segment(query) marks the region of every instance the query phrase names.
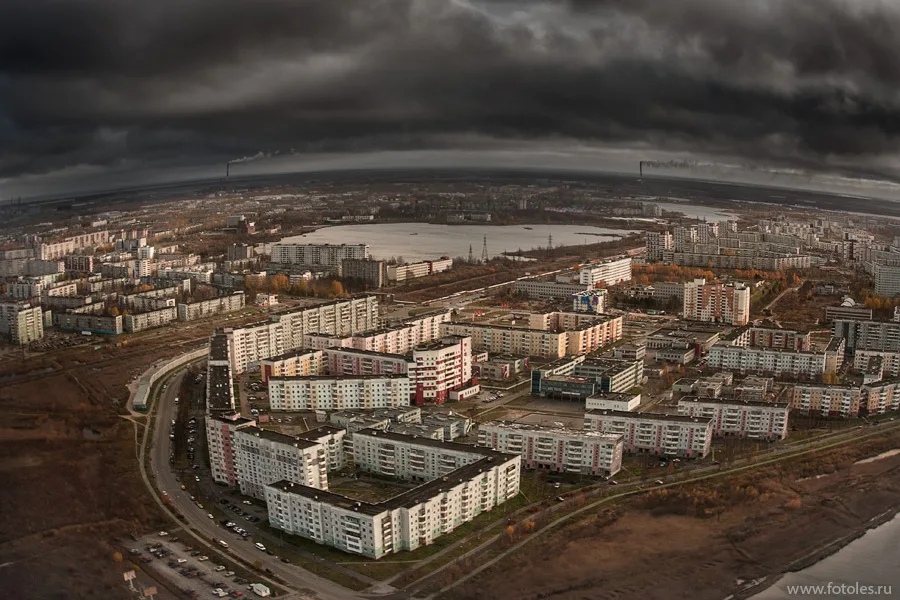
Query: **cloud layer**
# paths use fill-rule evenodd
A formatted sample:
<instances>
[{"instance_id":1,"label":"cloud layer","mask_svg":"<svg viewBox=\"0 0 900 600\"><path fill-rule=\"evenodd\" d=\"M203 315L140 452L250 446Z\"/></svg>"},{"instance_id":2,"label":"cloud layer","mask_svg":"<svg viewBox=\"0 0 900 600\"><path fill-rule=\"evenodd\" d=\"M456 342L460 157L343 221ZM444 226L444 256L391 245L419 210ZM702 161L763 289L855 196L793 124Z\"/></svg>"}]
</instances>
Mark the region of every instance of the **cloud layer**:
<instances>
[{"instance_id":1,"label":"cloud layer","mask_svg":"<svg viewBox=\"0 0 900 600\"><path fill-rule=\"evenodd\" d=\"M646 149L700 156L727 156L746 163L896 175L900 168L900 5L886 0L492 0L153 0L69 0L6 0L0 4L0 178L15 178L83 166L133 169L216 164L258 154L426 148L465 149L468 145L571 140L590 145Z\"/></svg>"}]
</instances>

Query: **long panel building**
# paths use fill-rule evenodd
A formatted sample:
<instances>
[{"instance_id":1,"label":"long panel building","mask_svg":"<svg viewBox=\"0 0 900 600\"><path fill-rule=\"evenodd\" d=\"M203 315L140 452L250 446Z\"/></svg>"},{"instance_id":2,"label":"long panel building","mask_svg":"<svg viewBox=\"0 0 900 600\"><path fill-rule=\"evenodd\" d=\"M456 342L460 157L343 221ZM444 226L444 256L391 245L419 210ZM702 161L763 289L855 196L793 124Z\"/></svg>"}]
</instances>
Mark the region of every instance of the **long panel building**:
<instances>
[{"instance_id":1,"label":"long panel building","mask_svg":"<svg viewBox=\"0 0 900 600\"><path fill-rule=\"evenodd\" d=\"M373 375L348 377L342 376L281 377L269 377L268 382L268 391L271 410L283 411L367 409L396 407L409 405L412 386L408 375Z\"/></svg>"},{"instance_id":2,"label":"long panel building","mask_svg":"<svg viewBox=\"0 0 900 600\"><path fill-rule=\"evenodd\" d=\"M621 469L623 450L623 439L621 435L608 434L499 421L493 421L479 425L478 444L503 452L521 455L524 466L528 468L546 469L557 472L580 473L595 475L612 476Z\"/></svg>"},{"instance_id":3,"label":"long panel building","mask_svg":"<svg viewBox=\"0 0 900 600\"><path fill-rule=\"evenodd\" d=\"M730 399L688 396L678 400L678 414L686 416L712 419L714 436L720 437L731 436L771 440L781 440L787 437L789 407L787 403L729 400Z\"/></svg>"},{"instance_id":4,"label":"long panel building","mask_svg":"<svg viewBox=\"0 0 900 600\"><path fill-rule=\"evenodd\" d=\"M626 412L607 410L590 410L585 413L585 430L624 436L624 451L646 453L663 456L704 457L710 452L713 432L712 419L677 415Z\"/></svg>"},{"instance_id":5,"label":"long panel building","mask_svg":"<svg viewBox=\"0 0 900 600\"><path fill-rule=\"evenodd\" d=\"M369 249L367 244L310 244L288 243L277 243L272 245L270 254L272 263L282 263L306 266L327 267L338 271L341 267L344 259L364 260L369 258Z\"/></svg>"},{"instance_id":6,"label":"long panel building","mask_svg":"<svg viewBox=\"0 0 900 600\"><path fill-rule=\"evenodd\" d=\"M370 504L286 480L265 486L270 525L344 551L377 559L387 555L431 544L434 540L517 495L519 490L520 457L487 449L369 429L355 433L353 437L354 456L363 469L380 475L425 482L423 484L386 501Z\"/></svg>"}]
</instances>

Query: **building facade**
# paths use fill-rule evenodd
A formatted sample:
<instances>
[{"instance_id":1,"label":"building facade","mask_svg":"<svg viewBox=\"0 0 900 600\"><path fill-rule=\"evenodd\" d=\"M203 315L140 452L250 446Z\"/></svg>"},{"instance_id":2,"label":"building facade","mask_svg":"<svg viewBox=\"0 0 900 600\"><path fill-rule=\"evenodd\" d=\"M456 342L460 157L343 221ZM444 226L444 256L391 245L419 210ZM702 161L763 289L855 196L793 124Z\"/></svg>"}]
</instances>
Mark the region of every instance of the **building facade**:
<instances>
[{"instance_id":1,"label":"building facade","mask_svg":"<svg viewBox=\"0 0 900 600\"><path fill-rule=\"evenodd\" d=\"M778 349L760 348L741 348L720 343L715 345L711 348L707 358L707 363L710 368L725 369L735 371L766 374L777 376L791 376L801 378L816 378L826 373L826 353L798 352Z\"/></svg>"},{"instance_id":2,"label":"building facade","mask_svg":"<svg viewBox=\"0 0 900 600\"><path fill-rule=\"evenodd\" d=\"M712 420L713 428L713 435L718 437L731 436L770 440L782 440L787 438L789 405L785 403L728 400L717 398L703 398L692 396L681 398L678 402L678 414L691 417L707 418Z\"/></svg>"},{"instance_id":3,"label":"building facade","mask_svg":"<svg viewBox=\"0 0 900 600\"><path fill-rule=\"evenodd\" d=\"M19 302L0 302L0 333L9 336L11 342L16 345L25 345L43 338L43 313L40 306L33 307Z\"/></svg>"},{"instance_id":4,"label":"building facade","mask_svg":"<svg viewBox=\"0 0 900 600\"><path fill-rule=\"evenodd\" d=\"M272 410L292 411L309 410L340 410L385 408L409 405L412 389L410 378L405 375L372 375L374 376L336 377L317 376L311 377L268 377L268 388L270 406Z\"/></svg>"},{"instance_id":5,"label":"building facade","mask_svg":"<svg viewBox=\"0 0 900 600\"><path fill-rule=\"evenodd\" d=\"M558 472L577 473L606 476L612 476L621 469L623 450L623 438L619 435L607 434L498 421L480 424L478 434L478 444L501 452L521 455L523 466L528 468L545 469Z\"/></svg>"},{"instance_id":6,"label":"building facade","mask_svg":"<svg viewBox=\"0 0 900 600\"><path fill-rule=\"evenodd\" d=\"M623 436L625 451L646 453L664 456L696 457L703 458L711 451L713 426L711 419L685 416L600 410L593 410L585 412L585 430L594 431Z\"/></svg>"},{"instance_id":7,"label":"building facade","mask_svg":"<svg viewBox=\"0 0 900 600\"><path fill-rule=\"evenodd\" d=\"M697 279L692 282L686 283L684 287L683 316L685 320L719 323L725 323L738 326L746 325L749 321L750 311L750 288L742 284L707 283L704 279Z\"/></svg>"},{"instance_id":8,"label":"building facade","mask_svg":"<svg viewBox=\"0 0 900 600\"><path fill-rule=\"evenodd\" d=\"M426 345L422 345L413 350L412 359L409 365L409 378L413 387L414 402L418 405L425 403L441 404L447 401L452 390L457 390L469 384L472 379L472 338L461 336L447 336Z\"/></svg>"},{"instance_id":9,"label":"building facade","mask_svg":"<svg viewBox=\"0 0 900 600\"><path fill-rule=\"evenodd\" d=\"M369 256L369 249L367 244L309 244L287 243L276 243L271 246L270 256L273 263L283 263L307 266L327 267L338 271L341 267L344 259L366 260Z\"/></svg>"}]
</instances>

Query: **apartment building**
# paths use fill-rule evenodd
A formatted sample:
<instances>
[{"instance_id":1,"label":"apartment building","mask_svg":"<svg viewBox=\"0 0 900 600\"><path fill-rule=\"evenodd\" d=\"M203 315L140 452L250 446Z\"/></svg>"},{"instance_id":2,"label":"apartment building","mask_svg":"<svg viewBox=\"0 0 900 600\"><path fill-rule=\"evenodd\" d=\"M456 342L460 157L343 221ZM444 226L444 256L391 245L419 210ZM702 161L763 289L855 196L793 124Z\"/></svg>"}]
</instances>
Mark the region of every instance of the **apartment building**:
<instances>
[{"instance_id":1,"label":"apartment building","mask_svg":"<svg viewBox=\"0 0 900 600\"><path fill-rule=\"evenodd\" d=\"M400 283L415 278L422 277L446 271L452 268L453 260L447 257L438 260L417 262L400 265L387 265L386 270L386 281L393 283Z\"/></svg>"},{"instance_id":2,"label":"apartment building","mask_svg":"<svg viewBox=\"0 0 900 600\"><path fill-rule=\"evenodd\" d=\"M592 287L600 287L611 286L631 280L632 259L628 257L622 258L608 259L598 263L583 266L580 270L578 276L578 283Z\"/></svg>"},{"instance_id":3,"label":"apartment building","mask_svg":"<svg viewBox=\"0 0 900 600\"><path fill-rule=\"evenodd\" d=\"M262 382L266 383L270 377L306 377L326 374L325 361L325 353L321 350L308 350L300 349L260 361L260 370Z\"/></svg>"},{"instance_id":4,"label":"apartment building","mask_svg":"<svg viewBox=\"0 0 900 600\"><path fill-rule=\"evenodd\" d=\"M589 358L574 367L573 376L577 378L584 378L596 382L597 386L596 392L613 393L623 393L633 388L641 385L643 378L643 360L629 360L609 358Z\"/></svg>"},{"instance_id":5,"label":"apartment building","mask_svg":"<svg viewBox=\"0 0 900 600\"><path fill-rule=\"evenodd\" d=\"M746 325L749 321L750 311L750 288L741 283L724 284L720 283L707 283L705 279L697 279L684 285L683 316L685 320L719 323L724 323L740 326Z\"/></svg>"},{"instance_id":6,"label":"apartment building","mask_svg":"<svg viewBox=\"0 0 900 600\"><path fill-rule=\"evenodd\" d=\"M209 356L207 362L206 405L207 414L213 415L232 414L235 409L235 396L234 391L230 341L228 331L220 329L214 332L210 338Z\"/></svg>"},{"instance_id":7,"label":"apartment building","mask_svg":"<svg viewBox=\"0 0 900 600\"><path fill-rule=\"evenodd\" d=\"M668 231L662 232L647 232L645 237L647 250L646 254L648 262L658 262L663 260L664 253L673 251L675 248L675 241L673 235Z\"/></svg>"},{"instance_id":8,"label":"apartment building","mask_svg":"<svg viewBox=\"0 0 900 600\"><path fill-rule=\"evenodd\" d=\"M445 336L439 340L414 348L408 370L409 377L413 390L414 404L421 405L426 402L438 404L442 404L448 400L450 391L459 389L469 384L472 379L472 338L461 336Z\"/></svg>"},{"instance_id":9,"label":"apartment building","mask_svg":"<svg viewBox=\"0 0 900 600\"><path fill-rule=\"evenodd\" d=\"M125 331L130 333L142 331L152 328L164 326L177 320L178 314L175 306L160 309L142 313L124 315L123 324Z\"/></svg>"},{"instance_id":10,"label":"apartment building","mask_svg":"<svg viewBox=\"0 0 900 600\"><path fill-rule=\"evenodd\" d=\"M875 281L875 291L878 296L883 296L892 297L900 294L900 266L883 264L875 262L873 266L874 271L873 273Z\"/></svg>"},{"instance_id":11,"label":"apartment building","mask_svg":"<svg viewBox=\"0 0 900 600\"><path fill-rule=\"evenodd\" d=\"M598 314L604 313L607 303L607 291L604 289L593 289L581 292L572 295L573 312L579 313Z\"/></svg>"},{"instance_id":12,"label":"apartment building","mask_svg":"<svg viewBox=\"0 0 900 600\"><path fill-rule=\"evenodd\" d=\"M242 494L265 500L265 485L287 479L316 489L327 490L328 486L327 470L328 466L327 450L324 444L256 427L251 425L233 431L237 482Z\"/></svg>"},{"instance_id":13,"label":"apartment building","mask_svg":"<svg viewBox=\"0 0 900 600\"><path fill-rule=\"evenodd\" d=\"M326 372L332 375L400 375L408 373L410 364L409 358L403 355L368 351L351 348L334 347L323 350Z\"/></svg>"},{"instance_id":14,"label":"apartment building","mask_svg":"<svg viewBox=\"0 0 900 600\"><path fill-rule=\"evenodd\" d=\"M712 419L677 415L638 413L604 410L590 410L585 413L585 430L624 436L624 451L646 453L664 456L696 457L703 458L710 452L713 432Z\"/></svg>"},{"instance_id":15,"label":"apartment building","mask_svg":"<svg viewBox=\"0 0 900 600\"><path fill-rule=\"evenodd\" d=\"M178 320L183 321L191 321L205 318L219 314L240 310L245 307L245 295L241 290L228 295L215 298L209 300L177 305L177 312Z\"/></svg>"},{"instance_id":16,"label":"apartment building","mask_svg":"<svg viewBox=\"0 0 900 600\"><path fill-rule=\"evenodd\" d=\"M471 447L477 452L493 452L489 455L472 453L478 459L457 469L446 472L447 476L431 480L388 500L375 504L361 502L332 493L286 481L277 482L266 487L266 500L270 525L274 527L350 553L363 555L374 559L431 544L436 539L515 496L519 488L520 457ZM413 462L425 461L436 447L444 442L395 435L388 445L412 445L410 453Z\"/></svg>"},{"instance_id":17,"label":"apartment building","mask_svg":"<svg viewBox=\"0 0 900 600\"><path fill-rule=\"evenodd\" d=\"M852 418L858 416L862 397L862 389L857 386L846 386L815 384L798 384L793 387L789 403L790 409L805 415L817 415L825 417L835 417Z\"/></svg>"},{"instance_id":18,"label":"apartment building","mask_svg":"<svg viewBox=\"0 0 900 600\"><path fill-rule=\"evenodd\" d=\"M381 288L386 284L387 280L386 274L387 266L385 262L371 259L343 259L341 265L341 277L345 279L350 279L362 281L370 288Z\"/></svg>"},{"instance_id":19,"label":"apartment building","mask_svg":"<svg viewBox=\"0 0 900 600\"><path fill-rule=\"evenodd\" d=\"M287 243L276 243L271 246L270 257L271 262L292 264L310 267L327 267L336 271L341 268L344 259L366 260L369 256L369 249L367 244L309 244Z\"/></svg>"},{"instance_id":20,"label":"apartment building","mask_svg":"<svg viewBox=\"0 0 900 600\"><path fill-rule=\"evenodd\" d=\"M894 412L900 410L900 379L896 378L891 378L862 386L860 411L865 410L865 414L870 415L883 414L889 412Z\"/></svg>"},{"instance_id":21,"label":"apartment building","mask_svg":"<svg viewBox=\"0 0 900 600\"><path fill-rule=\"evenodd\" d=\"M383 408L409 405L412 389L410 378L405 375L374 375L349 377L337 376L290 377L269 377L268 382L269 401L272 410L294 411L305 410L338 410Z\"/></svg>"},{"instance_id":22,"label":"apartment building","mask_svg":"<svg viewBox=\"0 0 900 600\"><path fill-rule=\"evenodd\" d=\"M265 359L284 354L286 350L282 324L278 322L271 322L267 321L251 325L247 325L240 328L229 328L225 330L229 341L232 372L238 374L245 372L250 366L258 364Z\"/></svg>"},{"instance_id":23,"label":"apartment building","mask_svg":"<svg viewBox=\"0 0 900 600\"><path fill-rule=\"evenodd\" d=\"M16 302L0 302L0 333L9 336L10 341L16 345L26 345L33 341L42 339L44 333L43 326L43 313L40 306L31 307L27 304Z\"/></svg>"},{"instance_id":24,"label":"apartment building","mask_svg":"<svg viewBox=\"0 0 900 600\"><path fill-rule=\"evenodd\" d=\"M102 231L91 232L68 237L61 241L53 243L42 243L37 246L36 253L40 259L44 260L61 259L69 254L73 254L78 250L95 246L108 244L110 239L110 235L109 231L104 230Z\"/></svg>"},{"instance_id":25,"label":"apartment building","mask_svg":"<svg viewBox=\"0 0 900 600\"><path fill-rule=\"evenodd\" d=\"M810 332L802 332L793 330L752 326L746 325L722 336L722 340L736 346L745 347L776 348L797 351L810 351Z\"/></svg>"},{"instance_id":26,"label":"apartment building","mask_svg":"<svg viewBox=\"0 0 900 600\"><path fill-rule=\"evenodd\" d=\"M888 352L900 352L900 322L867 321L844 319L835 319L833 325L833 336L846 340L846 350L868 350Z\"/></svg>"},{"instance_id":27,"label":"apartment building","mask_svg":"<svg viewBox=\"0 0 900 600\"><path fill-rule=\"evenodd\" d=\"M545 469L558 472L577 473L606 476L611 476L620 471L624 445L622 436L617 435L500 421L492 421L479 425L478 444L505 453L521 455L523 465L528 468Z\"/></svg>"},{"instance_id":28,"label":"apartment building","mask_svg":"<svg viewBox=\"0 0 900 600\"><path fill-rule=\"evenodd\" d=\"M893 377L900 376L900 352L887 352L868 350L862 350L858 349L854 353L853 369L858 372L864 373L877 372L883 376L886 375Z\"/></svg>"},{"instance_id":29,"label":"apartment building","mask_svg":"<svg viewBox=\"0 0 900 600\"><path fill-rule=\"evenodd\" d=\"M687 396L678 400L678 414L690 417L698 417L712 420L713 435L717 437L731 436L770 440L782 440L787 437L789 404L783 403L752 401L743 401L691 396Z\"/></svg>"},{"instance_id":30,"label":"apartment building","mask_svg":"<svg viewBox=\"0 0 900 600\"><path fill-rule=\"evenodd\" d=\"M256 425L255 420L243 418L238 414L230 414L226 415L208 415L205 420L206 438L212 478L216 482L235 487L238 483L237 463L236 454L237 448L234 437L234 432L239 429Z\"/></svg>"},{"instance_id":31,"label":"apartment building","mask_svg":"<svg viewBox=\"0 0 900 600\"><path fill-rule=\"evenodd\" d=\"M587 292L593 287L579 283L570 283L554 281L546 281L531 279L520 279L515 282L514 287L514 293L536 299L563 299L570 298L575 294Z\"/></svg>"},{"instance_id":32,"label":"apartment building","mask_svg":"<svg viewBox=\"0 0 900 600\"><path fill-rule=\"evenodd\" d=\"M54 312L53 317L54 325L64 330L73 330L112 335L118 335L124 332L124 321L122 315L112 316L100 316L88 314L74 313L60 313Z\"/></svg>"},{"instance_id":33,"label":"apartment building","mask_svg":"<svg viewBox=\"0 0 900 600\"><path fill-rule=\"evenodd\" d=\"M707 363L710 368L726 369L736 371L769 374L775 376L782 376L786 375L803 378L813 378L818 377L826 373L826 353L800 352L779 349L761 348L742 348L721 343L715 345L711 348L707 358Z\"/></svg>"},{"instance_id":34,"label":"apartment building","mask_svg":"<svg viewBox=\"0 0 900 600\"><path fill-rule=\"evenodd\" d=\"M333 472L341 469L347 465L347 457L344 451L346 440L349 437L345 428L328 425L320 425L314 428L299 434L295 437L311 442L322 445L325 450L326 462L328 472Z\"/></svg>"},{"instance_id":35,"label":"apartment building","mask_svg":"<svg viewBox=\"0 0 900 600\"><path fill-rule=\"evenodd\" d=\"M303 347L304 335L315 334L324 334L341 337L353 335L379 328L378 299L374 296L364 296L356 298L336 300L295 311L271 315L270 320L282 324L285 348L287 350Z\"/></svg>"}]
</instances>

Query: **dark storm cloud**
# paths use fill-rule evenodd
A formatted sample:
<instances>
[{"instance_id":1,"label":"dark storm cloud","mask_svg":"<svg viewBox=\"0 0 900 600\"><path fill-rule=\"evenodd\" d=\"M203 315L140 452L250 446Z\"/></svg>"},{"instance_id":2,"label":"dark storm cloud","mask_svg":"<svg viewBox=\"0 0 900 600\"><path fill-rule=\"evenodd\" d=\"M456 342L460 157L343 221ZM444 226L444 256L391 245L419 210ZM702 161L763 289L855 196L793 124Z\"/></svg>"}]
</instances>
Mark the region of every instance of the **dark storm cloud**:
<instances>
[{"instance_id":1,"label":"dark storm cloud","mask_svg":"<svg viewBox=\"0 0 900 600\"><path fill-rule=\"evenodd\" d=\"M597 144L639 144L680 152L727 155L746 161L813 168L834 166L866 168L897 153L900 130L900 14L895 4L876 0L566 0L471 0L254 0L119 0L6 0L0 4L0 177L51 171L75 165L203 165L266 152L445 147L449 133L509 140L574 139Z\"/></svg>"}]
</instances>

